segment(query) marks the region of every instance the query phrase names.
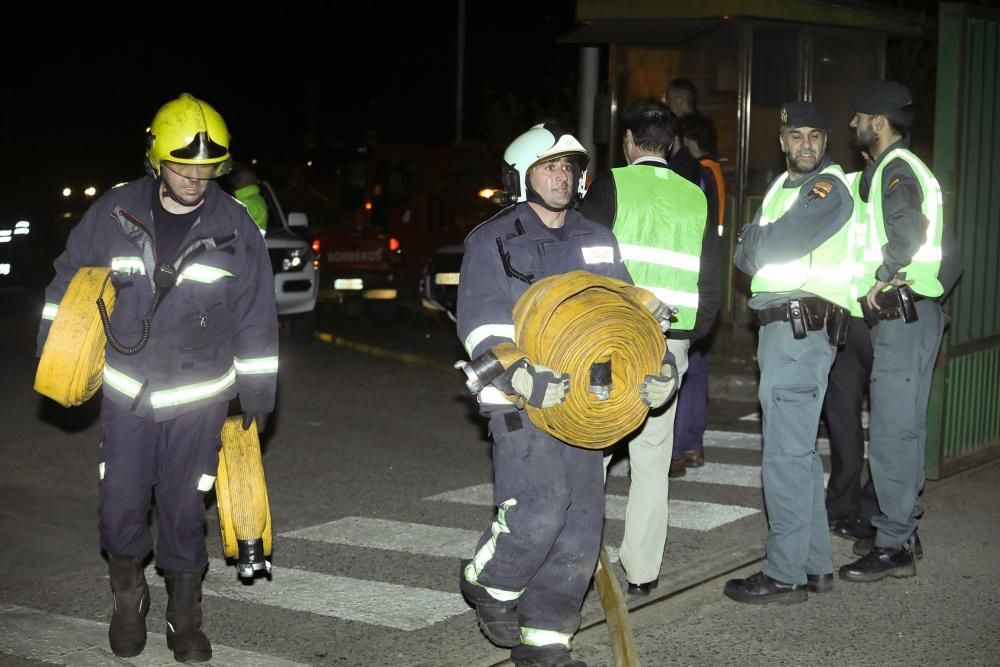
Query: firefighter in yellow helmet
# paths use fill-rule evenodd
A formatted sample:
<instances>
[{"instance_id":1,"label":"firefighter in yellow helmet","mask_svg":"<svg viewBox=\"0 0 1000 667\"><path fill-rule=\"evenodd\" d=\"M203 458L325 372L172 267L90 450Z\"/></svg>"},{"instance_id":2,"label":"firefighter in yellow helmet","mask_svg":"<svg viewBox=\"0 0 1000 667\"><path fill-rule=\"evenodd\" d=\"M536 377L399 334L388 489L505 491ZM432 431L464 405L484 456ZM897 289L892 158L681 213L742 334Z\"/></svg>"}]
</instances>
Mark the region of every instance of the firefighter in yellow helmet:
<instances>
[{"instance_id":1,"label":"firefighter in yellow helmet","mask_svg":"<svg viewBox=\"0 0 1000 667\"><path fill-rule=\"evenodd\" d=\"M273 410L276 384L278 337L272 273L264 241L245 207L223 192L214 179L230 170L230 136L222 116L208 104L186 93L162 106L146 131L146 177L114 188L94 203L71 233L65 250L55 263L56 277L47 289L37 347L39 355L68 284L80 266L108 267L116 294L104 369L99 463L101 547L108 553L114 608L108 636L112 650L119 658L137 656L145 646L150 593L142 569L155 544L147 520L153 496L158 509L155 563L164 573L168 596L166 637L176 659L184 663L211 659L211 644L201 629L201 580L207 564L204 495L214 487L221 433L230 400L239 396L247 429L255 418L260 430Z\"/></svg>"}]
</instances>

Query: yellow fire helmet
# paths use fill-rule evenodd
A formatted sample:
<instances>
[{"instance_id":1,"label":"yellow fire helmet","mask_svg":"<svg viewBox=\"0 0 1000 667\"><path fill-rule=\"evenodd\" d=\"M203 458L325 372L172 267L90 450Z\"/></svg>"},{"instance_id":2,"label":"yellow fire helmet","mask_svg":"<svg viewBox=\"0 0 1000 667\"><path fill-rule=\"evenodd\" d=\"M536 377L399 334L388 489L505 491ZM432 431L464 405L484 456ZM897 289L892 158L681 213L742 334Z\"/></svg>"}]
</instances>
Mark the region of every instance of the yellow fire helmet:
<instances>
[{"instance_id":1,"label":"yellow fire helmet","mask_svg":"<svg viewBox=\"0 0 1000 667\"><path fill-rule=\"evenodd\" d=\"M155 179L160 176L161 162L165 160L182 164L215 165L213 177L223 176L232 169L232 161L229 151L230 135L223 118L212 106L188 93L183 93L176 99L169 101L158 110L146 132L146 169Z\"/></svg>"}]
</instances>

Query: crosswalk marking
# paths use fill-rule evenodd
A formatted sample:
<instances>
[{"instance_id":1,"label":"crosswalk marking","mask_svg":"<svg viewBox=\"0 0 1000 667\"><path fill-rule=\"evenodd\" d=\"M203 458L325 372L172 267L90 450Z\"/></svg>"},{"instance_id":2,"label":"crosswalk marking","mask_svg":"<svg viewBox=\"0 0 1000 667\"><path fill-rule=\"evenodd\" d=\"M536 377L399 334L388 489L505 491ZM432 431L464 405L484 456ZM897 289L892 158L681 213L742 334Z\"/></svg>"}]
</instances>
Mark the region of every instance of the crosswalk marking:
<instances>
[{"instance_id":1,"label":"crosswalk marking","mask_svg":"<svg viewBox=\"0 0 1000 667\"><path fill-rule=\"evenodd\" d=\"M323 542L435 556L470 558L482 533L477 531L362 517L346 517L334 521L283 533L281 537L290 537Z\"/></svg>"},{"instance_id":2,"label":"crosswalk marking","mask_svg":"<svg viewBox=\"0 0 1000 667\"><path fill-rule=\"evenodd\" d=\"M108 644L108 625L100 622L54 614L30 608L0 604L0 653L40 662L81 667L112 664L129 664L145 667L176 665L173 654L167 647L165 635L149 632L146 647L141 655L124 661L113 655ZM213 642L212 665L223 666L256 667L298 667L304 664L226 646Z\"/></svg>"},{"instance_id":3,"label":"crosswalk marking","mask_svg":"<svg viewBox=\"0 0 1000 667\"><path fill-rule=\"evenodd\" d=\"M671 500L668 524L673 527L706 531L759 512L759 510L752 508L703 502ZM482 506L493 506L493 485L483 484L438 494L424 500L449 502ZM618 495L606 495L606 518L624 520L627 497ZM756 471L759 477L759 469L749 468Z\"/></svg>"},{"instance_id":4,"label":"crosswalk marking","mask_svg":"<svg viewBox=\"0 0 1000 667\"><path fill-rule=\"evenodd\" d=\"M234 569L222 560L212 558L203 588L204 594L249 603L260 604L405 630L417 630L471 610L458 592L445 592L422 588L332 575L286 567L275 566L271 580L260 578L251 585L245 585L238 580Z\"/></svg>"}]
</instances>

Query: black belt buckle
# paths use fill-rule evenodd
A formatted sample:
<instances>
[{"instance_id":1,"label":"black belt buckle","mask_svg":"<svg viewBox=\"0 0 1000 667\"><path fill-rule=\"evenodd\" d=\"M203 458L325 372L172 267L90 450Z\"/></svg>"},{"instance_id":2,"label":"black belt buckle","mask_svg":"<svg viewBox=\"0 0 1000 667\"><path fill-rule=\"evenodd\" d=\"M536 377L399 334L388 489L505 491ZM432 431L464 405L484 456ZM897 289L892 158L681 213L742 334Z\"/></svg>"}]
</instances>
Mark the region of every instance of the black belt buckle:
<instances>
[{"instance_id":1,"label":"black belt buckle","mask_svg":"<svg viewBox=\"0 0 1000 667\"><path fill-rule=\"evenodd\" d=\"M793 299L788 302L788 309L789 321L792 328L794 339L803 339L807 337L807 328L805 318L804 308L801 301L797 299Z\"/></svg>"}]
</instances>

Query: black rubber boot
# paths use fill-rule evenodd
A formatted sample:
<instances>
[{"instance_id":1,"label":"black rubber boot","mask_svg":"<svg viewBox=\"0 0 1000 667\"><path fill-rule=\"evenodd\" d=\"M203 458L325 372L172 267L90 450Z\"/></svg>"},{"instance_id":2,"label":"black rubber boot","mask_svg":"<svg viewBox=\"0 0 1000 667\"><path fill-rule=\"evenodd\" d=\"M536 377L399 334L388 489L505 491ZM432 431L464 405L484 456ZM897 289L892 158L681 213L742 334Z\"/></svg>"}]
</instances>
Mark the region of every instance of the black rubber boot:
<instances>
[{"instance_id":1,"label":"black rubber boot","mask_svg":"<svg viewBox=\"0 0 1000 667\"><path fill-rule=\"evenodd\" d=\"M144 575L141 559L117 556L111 556L109 560L110 583L113 594L114 607L109 629L109 643L114 654L119 657L126 658L137 656L144 650L147 636L145 618L149 608L149 590Z\"/></svg>"},{"instance_id":2,"label":"black rubber boot","mask_svg":"<svg viewBox=\"0 0 1000 667\"><path fill-rule=\"evenodd\" d=\"M460 588L465 600L476 609L478 625L481 631L488 640L495 645L502 648L511 648L520 644L520 629L516 601L508 602L502 602L495 599L482 587L469 582L465 575L465 567L469 561L463 561L460 576Z\"/></svg>"},{"instance_id":3,"label":"black rubber boot","mask_svg":"<svg viewBox=\"0 0 1000 667\"><path fill-rule=\"evenodd\" d=\"M184 663L209 661L213 655L210 641L201 629L202 621L201 601L202 597L202 575L197 573L164 572L168 598L168 602L166 614L167 626L166 638L168 647L173 651L175 660Z\"/></svg>"}]
</instances>

